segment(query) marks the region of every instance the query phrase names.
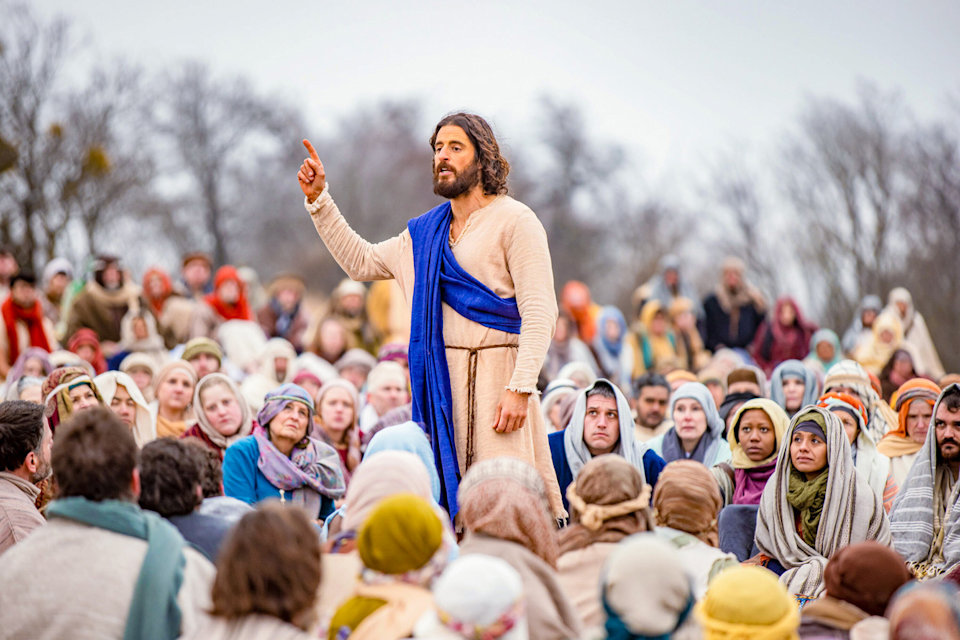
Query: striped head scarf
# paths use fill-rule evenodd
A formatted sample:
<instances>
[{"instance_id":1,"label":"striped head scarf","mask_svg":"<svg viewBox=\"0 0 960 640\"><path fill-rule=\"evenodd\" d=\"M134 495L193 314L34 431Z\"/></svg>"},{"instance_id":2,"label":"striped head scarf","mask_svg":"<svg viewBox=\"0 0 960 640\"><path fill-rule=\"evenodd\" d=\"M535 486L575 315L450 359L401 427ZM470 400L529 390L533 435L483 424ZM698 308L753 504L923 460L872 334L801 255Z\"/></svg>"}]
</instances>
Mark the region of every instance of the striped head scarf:
<instances>
[{"instance_id":1,"label":"striped head scarf","mask_svg":"<svg viewBox=\"0 0 960 640\"><path fill-rule=\"evenodd\" d=\"M878 442L888 431L895 429L898 421L896 415L888 404L884 402L872 385L869 374L861 365L852 360L842 360L828 370L824 381L823 392L826 393L844 388L852 389L866 408L868 413L867 430L868 435L874 442Z\"/></svg>"},{"instance_id":2,"label":"striped head scarf","mask_svg":"<svg viewBox=\"0 0 960 640\"><path fill-rule=\"evenodd\" d=\"M894 457L913 454L919 451L924 445L912 440L907 432L906 424L908 415L912 404L917 401L927 402L930 406L934 406L941 390L934 382L923 378L916 378L906 382L895 392L891 401L891 405L898 417L898 427L886 434L878 444L878 451L889 457Z\"/></svg>"},{"instance_id":3,"label":"striped head scarf","mask_svg":"<svg viewBox=\"0 0 960 640\"><path fill-rule=\"evenodd\" d=\"M919 578L932 577L945 573L960 562L960 509L957 505L960 482L955 482L945 502L943 487L948 486L953 477L947 464L938 464L939 454L935 428L928 429L924 444L906 478L894 503L890 516L894 547L914 569ZM934 417L940 403L949 395L960 395L960 385L952 384L941 392L934 407Z\"/></svg>"}]
</instances>

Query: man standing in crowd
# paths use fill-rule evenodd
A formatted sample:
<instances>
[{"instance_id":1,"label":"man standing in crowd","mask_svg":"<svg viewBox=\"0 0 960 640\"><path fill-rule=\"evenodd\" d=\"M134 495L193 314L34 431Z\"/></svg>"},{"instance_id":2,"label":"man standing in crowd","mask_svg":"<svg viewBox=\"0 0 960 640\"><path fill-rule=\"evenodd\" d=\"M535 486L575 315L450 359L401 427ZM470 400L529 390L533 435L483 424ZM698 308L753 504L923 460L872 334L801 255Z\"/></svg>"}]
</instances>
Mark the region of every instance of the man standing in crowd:
<instances>
[{"instance_id":1,"label":"man standing in crowd","mask_svg":"<svg viewBox=\"0 0 960 640\"><path fill-rule=\"evenodd\" d=\"M919 579L935 577L960 562L960 508L957 504L959 485L957 479L960 468L960 385L952 384L941 392L933 410L933 421L927 432L926 439L898 494L890 513L891 531L895 548L911 566Z\"/></svg>"},{"instance_id":2,"label":"man standing in crowd","mask_svg":"<svg viewBox=\"0 0 960 640\"><path fill-rule=\"evenodd\" d=\"M44 315L43 307L38 297L35 276L26 272L20 272L12 277L9 294L0 306L0 375L5 377L20 354L29 347L37 347L51 352L57 345L52 324Z\"/></svg>"},{"instance_id":3,"label":"man standing in crowd","mask_svg":"<svg viewBox=\"0 0 960 640\"><path fill-rule=\"evenodd\" d=\"M210 591L215 569L200 553L187 546L175 527L155 514L141 510L136 503L140 490L137 447L130 431L109 409L95 408L80 413L59 427L52 452L53 469L60 495L47 508L48 522L0 557L0 628L5 636L14 638L55 639L73 637L98 638L142 638L173 639L194 630L202 613L210 610Z\"/></svg>"},{"instance_id":4,"label":"man standing in crowd","mask_svg":"<svg viewBox=\"0 0 960 640\"><path fill-rule=\"evenodd\" d=\"M185 297L199 303L213 290L211 281L212 271L212 260L208 254L201 252L191 252L183 256L181 271L181 280L180 284Z\"/></svg>"},{"instance_id":5,"label":"man standing in crowd","mask_svg":"<svg viewBox=\"0 0 960 640\"><path fill-rule=\"evenodd\" d=\"M25 401L15 400L0 403L0 555L46 522L34 504L41 491L36 485L50 475L52 436L50 429L43 422L43 406Z\"/></svg>"},{"instance_id":6,"label":"man standing in crowd","mask_svg":"<svg viewBox=\"0 0 960 640\"><path fill-rule=\"evenodd\" d=\"M474 462L503 455L515 456L535 466L543 477L555 516L564 513L550 456L535 384L557 319L551 260L545 231L533 211L507 195L508 161L502 156L490 126L478 115L459 113L441 119L431 138L434 192L448 201L409 222L407 231L379 244L369 243L349 228L331 196L319 158L309 141L303 141L310 154L301 167L298 178L317 231L337 261L352 279L360 281L396 278L412 308L409 359L413 397L413 419L424 424L430 433L443 488L441 503L453 518L457 514L456 492L460 477Z\"/></svg>"},{"instance_id":7,"label":"man standing in crowd","mask_svg":"<svg viewBox=\"0 0 960 640\"><path fill-rule=\"evenodd\" d=\"M703 305L705 314L704 331L704 341L707 349L714 352L723 347L745 350L751 344L760 325L764 319L766 304L762 294L744 278L745 266L743 261L736 257L729 257L723 261L721 281L714 292L705 297Z\"/></svg>"},{"instance_id":8,"label":"man standing in crowd","mask_svg":"<svg viewBox=\"0 0 960 640\"><path fill-rule=\"evenodd\" d=\"M66 335L68 338L82 328L92 329L101 341L101 346L106 356L110 357L119 349L117 344L121 339L121 323L128 310L140 307L138 286L134 283L129 281L121 269L119 257L103 255L98 257L94 265L94 278L88 281L81 292L75 298L68 314Z\"/></svg>"},{"instance_id":9,"label":"man standing in crowd","mask_svg":"<svg viewBox=\"0 0 960 640\"><path fill-rule=\"evenodd\" d=\"M648 372L637 379L634 386L636 393L636 413L637 417L635 430L637 441L645 442L669 429L671 423L666 418L667 409L671 390L669 383L663 375Z\"/></svg>"}]
</instances>

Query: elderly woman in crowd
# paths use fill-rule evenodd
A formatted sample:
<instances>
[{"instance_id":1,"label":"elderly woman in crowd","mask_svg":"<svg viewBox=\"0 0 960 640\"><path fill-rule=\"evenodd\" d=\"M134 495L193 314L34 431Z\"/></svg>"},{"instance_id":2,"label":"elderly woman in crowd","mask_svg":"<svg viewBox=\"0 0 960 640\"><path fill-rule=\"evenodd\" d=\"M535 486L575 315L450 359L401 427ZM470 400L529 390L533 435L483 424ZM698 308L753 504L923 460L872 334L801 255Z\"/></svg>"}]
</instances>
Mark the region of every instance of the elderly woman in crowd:
<instances>
[{"instance_id":1,"label":"elderly woman in crowd","mask_svg":"<svg viewBox=\"0 0 960 640\"><path fill-rule=\"evenodd\" d=\"M118 371L109 371L94 378L94 382L103 399L105 405L111 409L131 431L139 449L156 438L156 429L149 407L132 378L126 374Z\"/></svg>"},{"instance_id":2,"label":"elderly woman in crowd","mask_svg":"<svg viewBox=\"0 0 960 640\"><path fill-rule=\"evenodd\" d=\"M912 465L923 446L933 413L933 408L940 393L940 387L931 381L918 377L903 384L894 394L891 404L898 417L898 424L896 429L889 432L877 443L877 452L890 459L890 468L897 486L902 486Z\"/></svg>"},{"instance_id":3,"label":"elderly woman in crowd","mask_svg":"<svg viewBox=\"0 0 960 640\"><path fill-rule=\"evenodd\" d=\"M823 573L828 559L839 549L852 543L874 540L886 545L891 543L890 526L880 498L854 469L849 443L840 420L835 414L821 407L807 407L793 418L773 475L762 494L756 533L756 543L762 556L776 561L785 570L779 580L801 602L817 598L823 593Z\"/></svg>"},{"instance_id":4,"label":"elderly woman in crowd","mask_svg":"<svg viewBox=\"0 0 960 640\"><path fill-rule=\"evenodd\" d=\"M446 569L433 586L435 609L427 612L415 626L413 638L426 640L529 640L526 618L526 601L520 576L509 564L498 558L481 554L472 554L457 559Z\"/></svg>"},{"instance_id":5,"label":"elderly woman in crowd","mask_svg":"<svg viewBox=\"0 0 960 640\"><path fill-rule=\"evenodd\" d=\"M706 595L694 608L695 615L701 626L704 640L725 640L731 638L761 638L765 640L796 640L800 618L797 606L788 593L771 572L757 567L745 566L731 568L719 576L711 585Z\"/></svg>"},{"instance_id":6,"label":"elderly woman in crowd","mask_svg":"<svg viewBox=\"0 0 960 640\"><path fill-rule=\"evenodd\" d=\"M799 360L787 360L778 365L772 374L770 381L770 398L782 408L791 417L804 406L815 404L819 396L819 383L814 372L809 369Z\"/></svg>"},{"instance_id":7,"label":"elderly woman in crowd","mask_svg":"<svg viewBox=\"0 0 960 640\"><path fill-rule=\"evenodd\" d=\"M223 460L223 478L225 494L251 504L270 498L280 498L281 502L290 502L303 508L312 519L323 519L332 512L334 501L344 494L345 484L334 450L328 445L310 438L307 434L313 415L313 401L305 391L295 385L289 384L281 386L267 394L264 405L256 418L262 429L253 435L241 439L227 449Z\"/></svg>"},{"instance_id":8,"label":"elderly woman in crowd","mask_svg":"<svg viewBox=\"0 0 960 640\"><path fill-rule=\"evenodd\" d=\"M412 494L427 500L434 501L430 478L423 464L416 454L405 451L383 451L373 457L366 458L360 466L346 492L343 507L327 519L328 537L323 558L324 573L320 601L321 617L327 620L349 594L351 588L362 568L357 550L357 536L364 522L377 504L387 497L399 494Z\"/></svg>"},{"instance_id":9,"label":"elderly woman in crowd","mask_svg":"<svg viewBox=\"0 0 960 640\"><path fill-rule=\"evenodd\" d=\"M323 385L316 397L316 416L311 428L311 436L332 446L338 452L341 468L345 479L349 484L352 474L360 463L361 456L359 438L358 415L358 397L356 387L346 379L337 378Z\"/></svg>"},{"instance_id":10,"label":"elderly woman in crowd","mask_svg":"<svg viewBox=\"0 0 960 640\"><path fill-rule=\"evenodd\" d=\"M297 354L292 344L283 338L271 338L263 347L258 355L258 363L257 370L246 377L242 383L241 390L244 397L251 408L255 411L259 411L265 394L280 385L292 382L295 375L294 371Z\"/></svg>"},{"instance_id":11,"label":"elderly woman in crowd","mask_svg":"<svg viewBox=\"0 0 960 640\"><path fill-rule=\"evenodd\" d=\"M617 545L604 563L600 585L600 596L606 616L604 625L609 639L668 638L675 640L700 640L700 631L691 611L695 601L693 585L676 548L653 533L640 533L629 537Z\"/></svg>"},{"instance_id":12,"label":"elderly woman in crowd","mask_svg":"<svg viewBox=\"0 0 960 640\"><path fill-rule=\"evenodd\" d=\"M55 431L59 424L65 422L77 412L87 408L105 405L102 398L87 370L81 367L64 367L55 370L47 377L41 389L45 407L44 414L51 429Z\"/></svg>"},{"instance_id":13,"label":"elderly woman in crowd","mask_svg":"<svg viewBox=\"0 0 960 640\"><path fill-rule=\"evenodd\" d=\"M684 384L672 394L669 415L675 425L661 435L654 438L647 442L647 446L661 456L667 463L682 459L695 460L709 467L731 460L731 452L729 444L723 438L724 424L718 413L711 392L703 385L696 382L689 382Z\"/></svg>"},{"instance_id":14,"label":"elderly woman in crowd","mask_svg":"<svg viewBox=\"0 0 960 640\"><path fill-rule=\"evenodd\" d=\"M581 622L559 583L556 571L559 550L554 521L551 516L542 478L532 466L513 458L495 458L476 463L468 471L459 487L458 498L461 518L468 532L461 547L461 554L481 553L501 557L521 574L528 603L530 637L543 640L563 640L579 637Z\"/></svg>"},{"instance_id":15,"label":"elderly woman in crowd","mask_svg":"<svg viewBox=\"0 0 960 640\"><path fill-rule=\"evenodd\" d=\"M255 426L250 409L236 384L226 375L219 373L211 373L202 378L195 388L193 400L197 422L184 432L181 437L195 437L219 455L221 461L228 447L251 434Z\"/></svg>"},{"instance_id":16,"label":"elderly woman in crowd","mask_svg":"<svg viewBox=\"0 0 960 640\"><path fill-rule=\"evenodd\" d=\"M889 459L878 453L876 445L866 432L867 411L858 398L849 394L832 392L824 395L818 405L828 409L840 418L849 443L856 470L868 483L875 493L882 498L885 510L888 514L899 489L890 470Z\"/></svg>"},{"instance_id":17,"label":"elderly woman in crowd","mask_svg":"<svg viewBox=\"0 0 960 640\"><path fill-rule=\"evenodd\" d=\"M410 637L416 624L434 605L430 588L450 560L456 546L455 537L444 527L442 511L423 498L410 494L399 494L382 500L370 513L357 535L357 549L364 566L360 581L354 586L354 595L340 606L330 622L327 640L337 640L348 637L352 640L397 640Z\"/></svg>"},{"instance_id":18,"label":"elderly woman in crowd","mask_svg":"<svg viewBox=\"0 0 960 640\"><path fill-rule=\"evenodd\" d=\"M191 404L194 391L197 382L194 370L190 364L182 360L175 360L166 364L157 375L154 392L155 398L152 408L155 413L157 437L179 437L187 428L187 421L192 419Z\"/></svg>"},{"instance_id":19,"label":"elderly woman in crowd","mask_svg":"<svg viewBox=\"0 0 960 640\"><path fill-rule=\"evenodd\" d=\"M662 472L653 496L653 502L658 534L678 548L682 565L692 579L692 588L695 596L699 598L705 593L709 580L725 569L738 563L735 557L718 549L717 517L722 505L716 481L708 469L698 462L681 460L669 464Z\"/></svg>"},{"instance_id":20,"label":"elderly woman in crowd","mask_svg":"<svg viewBox=\"0 0 960 640\"><path fill-rule=\"evenodd\" d=\"M201 626L186 638L197 640L254 640L262 638L281 640L307 640L317 636L306 633L314 626L315 604L321 576L320 545L312 524L303 512L284 508L277 504L266 503L240 520L229 535L220 551L217 562L217 574L212 587L212 610Z\"/></svg>"},{"instance_id":21,"label":"elderly woman in crowd","mask_svg":"<svg viewBox=\"0 0 960 640\"><path fill-rule=\"evenodd\" d=\"M571 525L562 530L560 536L560 556L557 563L560 582L586 628L601 627L603 622L602 607L597 589L602 564L620 540L632 534L653 529L653 516L649 508L651 493L650 487L644 483L642 475L630 462L618 455L606 454L592 459L584 465L575 482L568 487L567 496L571 509Z\"/></svg>"}]
</instances>

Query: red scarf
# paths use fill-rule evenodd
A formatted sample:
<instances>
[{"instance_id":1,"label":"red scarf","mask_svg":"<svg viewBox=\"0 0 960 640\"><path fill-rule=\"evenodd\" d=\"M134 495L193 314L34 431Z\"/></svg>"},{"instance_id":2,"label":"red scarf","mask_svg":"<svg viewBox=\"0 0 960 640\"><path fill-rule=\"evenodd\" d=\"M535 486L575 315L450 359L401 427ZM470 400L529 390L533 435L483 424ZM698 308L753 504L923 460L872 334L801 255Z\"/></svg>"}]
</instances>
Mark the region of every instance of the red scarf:
<instances>
[{"instance_id":1,"label":"red scarf","mask_svg":"<svg viewBox=\"0 0 960 640\"><path fill-rule=\"evenodd\" d=\"M218 270L215 277L214 292L205 296L205 301L225 320L253 320L253 315L246 297L246 289L245 284L238 274L235 268L229 265L225 265ZM237 284L239 291L238 300L233 304L228 304L218 297L217 290L226 280L232 280Z\"/></svg>"},{"instance_id":2,"label":"red scarf","mask_svg":"<svg viewBox=\"0 0 960 640\"><path fill-rule=\"evenodd\" d=\"M24 308L14 303L12 297L8 297L0 307L7 332L8 350L8 358L10 363L14 363L20 354L20 348L16 323L20 321L24 322L28 328L30 339L30 346L41 348L49 352L50 348L43 326L43 312L41 303L37 300L31 308Z\"/></svg>"}]
</instances>

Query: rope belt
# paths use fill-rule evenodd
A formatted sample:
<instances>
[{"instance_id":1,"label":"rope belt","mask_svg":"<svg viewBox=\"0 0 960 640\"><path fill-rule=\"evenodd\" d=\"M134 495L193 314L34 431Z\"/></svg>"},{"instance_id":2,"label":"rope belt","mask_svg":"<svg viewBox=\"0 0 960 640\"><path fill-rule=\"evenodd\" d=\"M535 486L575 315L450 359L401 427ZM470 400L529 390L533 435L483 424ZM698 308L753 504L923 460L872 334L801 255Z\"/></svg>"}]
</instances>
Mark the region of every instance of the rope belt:
<instances>
[{"instance_id":1,"label":"rope belt","mask_svg":"<svg viewBox=\"0 0 960 640\"><path fill-rule=\"evenodd\" d=\"M503 348L518 348L517 344L502 343L504 344L487 345L476 347L469 347L446 345L446 349L451 349L468 351L468 388L467 398L468 412L466 456L464 471L468 470L474 461L475 451L476 395L476 381L479 352L483 350Z\"/></svg>"}]
</instances>

